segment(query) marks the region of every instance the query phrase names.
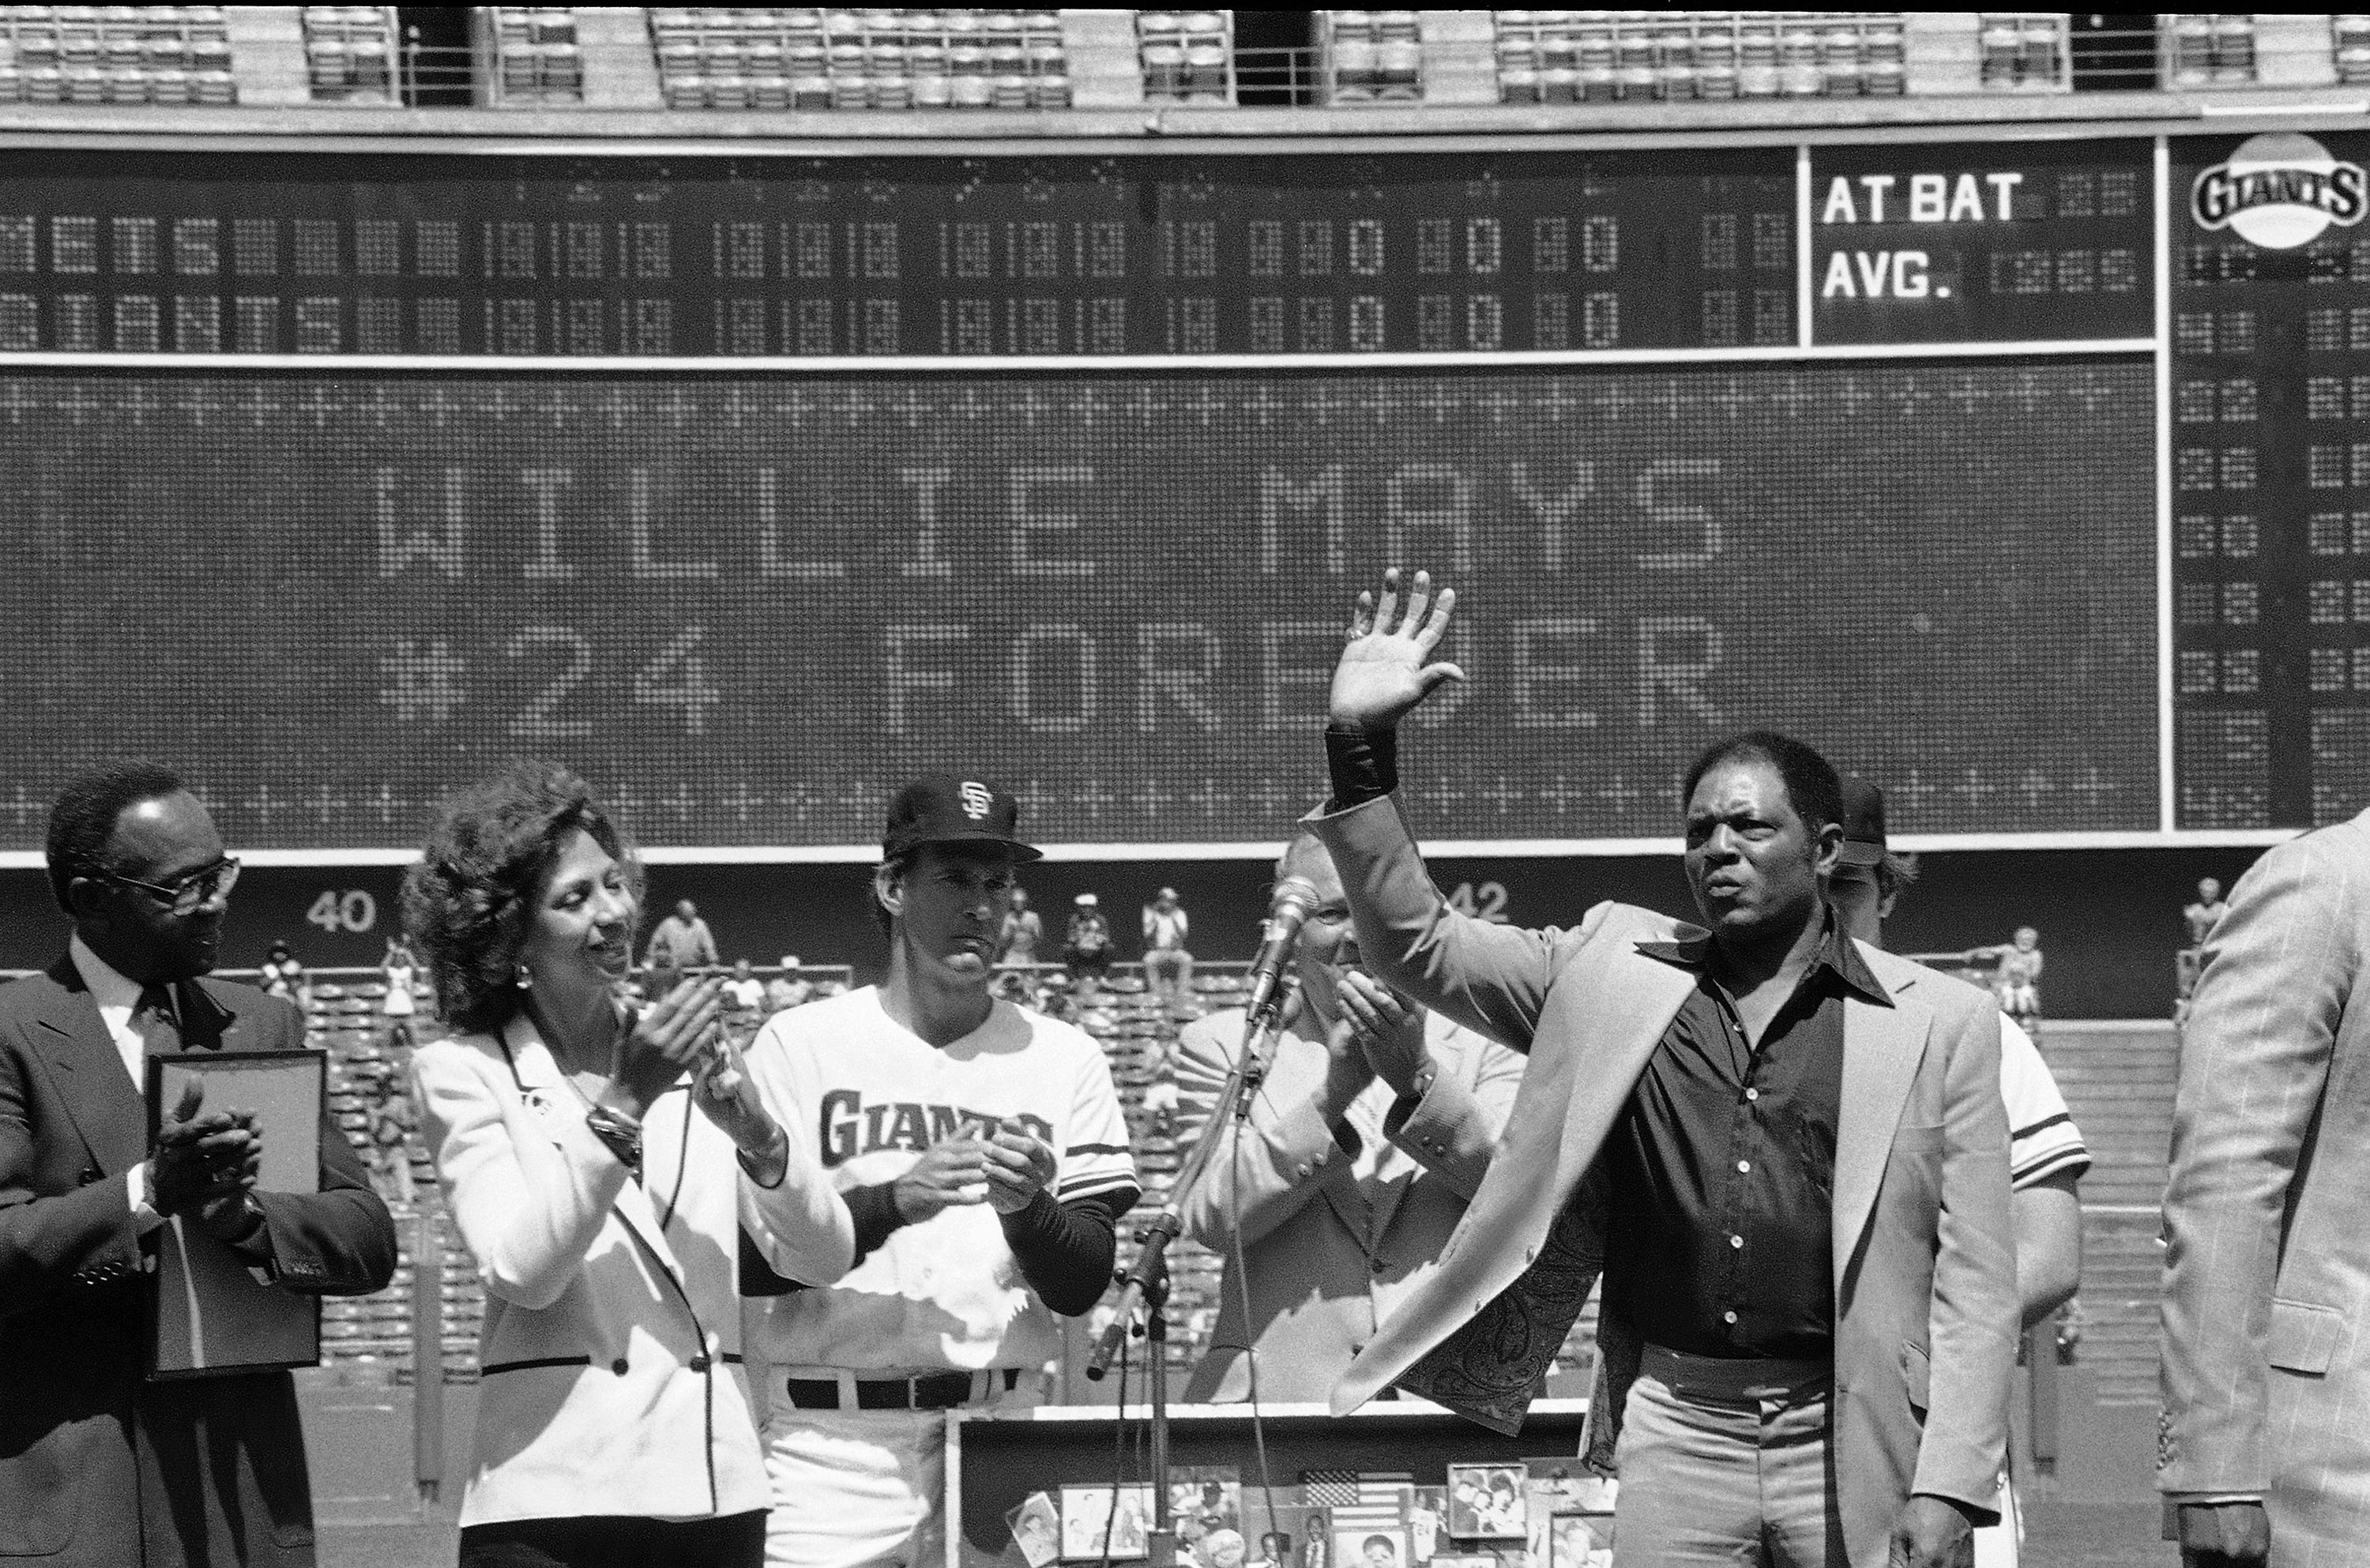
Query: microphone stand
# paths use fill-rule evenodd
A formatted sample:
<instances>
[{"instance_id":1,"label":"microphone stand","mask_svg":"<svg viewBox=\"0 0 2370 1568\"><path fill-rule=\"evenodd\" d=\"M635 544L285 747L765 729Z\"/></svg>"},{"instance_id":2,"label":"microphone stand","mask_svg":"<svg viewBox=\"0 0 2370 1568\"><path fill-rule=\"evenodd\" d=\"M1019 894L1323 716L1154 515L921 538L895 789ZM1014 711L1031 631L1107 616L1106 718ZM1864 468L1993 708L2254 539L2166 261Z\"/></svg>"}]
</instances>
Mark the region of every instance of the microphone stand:
<instances>
[{"instance_id":1,"label":"microphone stand","mask_svg":"<svg viewBox=\"0 0 2370 1568\"><path fill-rule=\"evenodd\" d=\"M1101 1381L1130 1334L1138 1332L1147 1341L1151 1421L1150 1464L1155 1519L1147 1539L1149 1568L1175 1568L1177 1541L1169 1498L1169 1428L1166 1354L1168 1329L1165 1309L1170 1288L1166 1250L1182 1230L1181 1205L1200 1182L1221 1139L1218 1129L1230 1118L1238 1124L1248 1119L1251 1098L1264 1081L1271 1048L1298 988L1298 974L1286 971L1272 1001L1260 1018L1247 1019L1243 1046L1221 1090L1202 1136L1191 1149L1166 1204L1146 1227L1134 1233L1140 1248L1133 1264L1120 1278L1122 1289L1113 1318L1096 1345L1086 1370L1088 1380ZM1145 1320L1140 1329L1134 1320L1140 1308Z\"/></svg>"}]
</instances>

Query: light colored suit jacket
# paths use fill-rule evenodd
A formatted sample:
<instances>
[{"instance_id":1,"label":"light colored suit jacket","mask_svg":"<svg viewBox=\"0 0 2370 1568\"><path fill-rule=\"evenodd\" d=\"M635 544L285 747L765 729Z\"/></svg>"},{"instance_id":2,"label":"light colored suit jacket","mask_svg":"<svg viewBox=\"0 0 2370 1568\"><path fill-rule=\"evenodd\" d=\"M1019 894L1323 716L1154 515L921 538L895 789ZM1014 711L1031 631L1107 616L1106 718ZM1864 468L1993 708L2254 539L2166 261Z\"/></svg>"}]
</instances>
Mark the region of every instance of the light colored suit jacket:
<instances>
[{"instance_id":1,"label":"light colored suit jacket","mask_svg":"<svg viewBox=\"0 0 2370 1568\"><path fill-rule=\"evenodd\" d=\"M2211 933L2182 1040L2167 1201L2159 1486L2168 1493L2258 1494L2270 1505L2273 1564L2370 1565L2370 999L2357 1009L2351 995L2370 955L2370 813L2268 850L2231 891L2227 911Z\"/></svg>"},{"instance_id":2,"label":"light colored suit jacket","mask_svg":"<svg viewBox=\"0 0 2370 1568\"><path fill-rule=\"evenodd\" d=\"M1242 1347L1254 1346L1262 1400L1321 1401L1385 1316L1436 1270L1440 1251L1481 1182L1524 1069L1522 1057L1439 1016L1425 1015L1427 1043L1438 1071L1421 1101L1403 1103L1378 1079L1352 1105L1350 1137L1381 1152L1379 1171L1338 1141L1315 1103L1329 1068L1325 1043L1296 1026L1279 1036L1262 1091L1240 1128L1207 1129L1207 1117L1240 1046L1245 1014L1232 1009L1193 1021L1181 1032L1178 1087L1190 1110L1182 1136L1219 1136L1219 1150L1183 1205L1184 1234L1226 1259L1213 1346L1188 1382L1186 1401L1233 1402L1249 1398L1251 1365ZM1248 1279L1248 1318L1232 1242L1238 1219Z\"/></svg>"},{"instance_id":3,"label":"light colored suit jacket","mask_svg":"<svg viewBox=\"0 0 2370 1568\"><path fill-rule=\"evenodd\" d=\"M1697 981L1692 971L1639 951L1639 943L1700 934L1642 909L1603 903L1571 930L1501 928L1455 913L1433 887L1393 800L1309 817L1343 878L1365 963L1415 998L1530 1055L1528 1068L1496 1158L1432 1277L1386 1321L1334 1391L1334 1408L1348 1411L1393 1381L1509 1430L1601 1271L1605 1231L1599 1153L1666 1027ZM2000 1097L1997 1012L1986 993L1861 944L1860 953L1893 1004L1848 1000L1831 1221L1835 1305L1833 1430L1843 1538L1854 1568L1881 1568L1893 1520L1912 1492L1951 1499L1985 1516L1996 1508L2019 1319L2005 1113ZM1585 1446L1590 1462L1609 1471L1640 1345L1635 1329L1609 1312L1600 1321L1600 1368Z\"/></svg>"},{"instance_id":4,"label":"light colored suit jacket","mask_svg":"<svg viewBox=\"0 0 2370 1568\"><path fill-rule=\"evenodd\" d=\"M477 1263L487 1291L475 1457L460 1517L464 1525L523 1518L620 1515L688 1519L765 1508L769 1491L742 1378L736 1226L745 1229L777 1274L825 1285L846 1274L853 1256L853 1221L802 1137L791 1136L789 1172L769 1192L742 1176L732 1145L677 1088L658 1099L645 1119L644 1181L638 1182L585 1124L586 1105L523 1015L500 1037L466 1035L420 1047L413 1062L425 1127L456 1226Z\"/></svg>"}]
</instances>

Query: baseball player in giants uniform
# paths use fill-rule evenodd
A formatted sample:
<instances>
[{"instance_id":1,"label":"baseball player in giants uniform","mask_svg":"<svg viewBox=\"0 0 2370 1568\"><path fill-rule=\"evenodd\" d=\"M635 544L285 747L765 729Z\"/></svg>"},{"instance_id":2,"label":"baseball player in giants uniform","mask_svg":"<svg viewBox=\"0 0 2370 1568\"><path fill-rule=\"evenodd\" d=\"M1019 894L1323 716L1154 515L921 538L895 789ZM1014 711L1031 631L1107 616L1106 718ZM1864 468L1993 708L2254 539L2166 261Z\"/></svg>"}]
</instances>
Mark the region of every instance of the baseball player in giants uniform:
<instances>
[{"instance_id":1,"label":"baseball player in giants uniform","mask_svg":"<svg viewBox=\"0 0 2370 1568\"><path fill-rule=\"evenodd\" d=\"M2054 1314L2078 1288L2082 1226L2077 1183L2091 1159L2060 1090L2030 1035L2004 1012L2001 1016L2001 1090L2011 1131L2010 1163L2022 1321L2027 1330ZM1874 946L1881 946L1881 921L1916 872L1888 849L1882 793L1875 785L1847 773L1843 778L1845 841L1827 889L1830 901L1849 934ZM2000 1523L1973 1531L1975 1568L2016 1568L2021 1534L2021 1517L2007 1476L2001 1478Z\"/></svg>"},{"instance_id":2,"label":"baseball player in giants uniform","mask_svg":"<svg viewBox=\"0 0 2370 1568\"><path fill-rule=\"evenodd\" d=\"M1038 1372L1060 1352L1054 1314L1084 1315L1110 1283L1117 1221L1139 1197L1126 1125L1100 1046L1077 1028L991 997L990 986L1016 866L1039 855L1016 837L1017 802L997 785L935 775L908 785L892 801L873 891L891 947L888 981L776 1016L757 1035L746 1061L768 1109L788 1128L804 1128L856 1221L857 1263L837 1284L748 1302L745 1341L766 1391L765 1435L772 1498L767 1562L790 1568L937 1567L943 1554L944 1410L1033 1397Z\"/></svg>"}]
</instances>

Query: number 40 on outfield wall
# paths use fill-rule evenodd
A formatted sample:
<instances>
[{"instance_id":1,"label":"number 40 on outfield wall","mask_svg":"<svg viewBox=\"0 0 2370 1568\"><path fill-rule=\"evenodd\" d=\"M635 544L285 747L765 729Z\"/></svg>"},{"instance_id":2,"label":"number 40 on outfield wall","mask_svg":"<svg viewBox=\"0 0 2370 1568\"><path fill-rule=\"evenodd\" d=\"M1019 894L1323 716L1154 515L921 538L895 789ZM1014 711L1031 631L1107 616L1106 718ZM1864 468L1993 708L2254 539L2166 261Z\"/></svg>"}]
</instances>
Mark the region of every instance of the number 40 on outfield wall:
<instances>
[{"instance_id":1,"label":"number 40 on outfield wall","mask_svg":"<svg viewBox=\"0 0 2370 1568\"><path fill-rule=\"evenodd\" d=\"M374 896L366 890L323 890L313 902L305 917L306 921L329 933L367 933L374 928L377 911Z\"/></svg>"}]
</instances>

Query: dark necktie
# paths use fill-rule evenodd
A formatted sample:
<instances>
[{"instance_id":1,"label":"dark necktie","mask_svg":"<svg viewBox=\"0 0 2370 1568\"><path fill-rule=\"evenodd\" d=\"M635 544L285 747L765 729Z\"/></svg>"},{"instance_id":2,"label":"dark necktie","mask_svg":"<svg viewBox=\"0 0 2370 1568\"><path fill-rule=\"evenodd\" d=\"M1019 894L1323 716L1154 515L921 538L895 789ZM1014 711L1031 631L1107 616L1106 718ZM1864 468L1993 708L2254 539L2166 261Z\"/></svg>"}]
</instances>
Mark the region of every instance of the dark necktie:
<instances>
[{"instance_id":1,"label":"dark necktie","mask_svg":"<svg viewBox=\"0 0 2370 1568\"><path fill-rule=\"evenodd\" d=\"M132 1016L132 1026L143 1040L145 1055L152 1055L177 1054L184 1048L171 989L162 985L151 985L144 988Z\"/></svg>"}]
</instances>

